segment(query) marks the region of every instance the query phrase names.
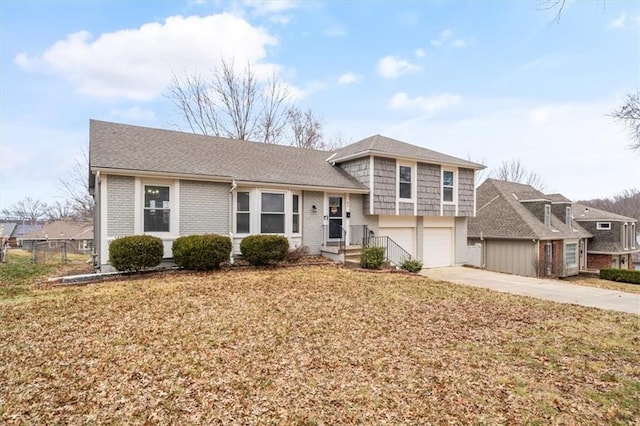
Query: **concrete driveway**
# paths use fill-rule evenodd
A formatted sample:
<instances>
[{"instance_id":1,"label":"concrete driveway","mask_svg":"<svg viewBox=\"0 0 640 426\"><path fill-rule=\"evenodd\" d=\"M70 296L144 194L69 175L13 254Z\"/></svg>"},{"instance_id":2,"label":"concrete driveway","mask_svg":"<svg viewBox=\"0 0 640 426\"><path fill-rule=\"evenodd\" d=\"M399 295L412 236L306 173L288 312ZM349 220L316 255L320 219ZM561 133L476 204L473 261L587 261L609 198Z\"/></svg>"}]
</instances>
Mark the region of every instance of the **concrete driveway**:
<instances>
[{"instance_id":1,"label":"concrete driveway","mask_svg":"<svg viewBox=\"0 0 640 426\"><path fill-rule=\"evenodd\" d=\"M617 291L564 283L558 280L547 280L500 273L464 267L446 267L442 268L423 269L421 274L432 279L490 289L503 292L532 297L563 303L579 305L640 315L640 294L628 293Z\"/></svg>"}]
</instances>

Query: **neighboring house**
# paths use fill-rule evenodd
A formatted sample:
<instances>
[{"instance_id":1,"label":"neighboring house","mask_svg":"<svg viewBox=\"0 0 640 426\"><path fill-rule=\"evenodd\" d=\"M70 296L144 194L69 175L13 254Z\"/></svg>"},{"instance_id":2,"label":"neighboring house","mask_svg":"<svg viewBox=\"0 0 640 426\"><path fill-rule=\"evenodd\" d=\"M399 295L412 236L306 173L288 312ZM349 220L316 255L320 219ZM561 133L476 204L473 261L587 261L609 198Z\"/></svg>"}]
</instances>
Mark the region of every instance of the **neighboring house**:
<instances>
[{"instance_id":1,"label":"neighboring house","mask_svg":"<svg viewBox=\"0 0 640 426\"><path fill-rule=\"evenodd\" d=\"M531 186L492 179L488 179L477 188L477 206L476 217L469 220L468 235L470 244L477 244L481 247L480 266L490 270L534 277L564 277L578 274L579 270L585 268L587 263L587 239L593 236L573 219L572 202L559 194L546 195Z\"/></svg>"},{"instance_id":2,"label":"neighboring house","mask_svg":"<svg viewBox=\"0 0 640 426\"><path fill-rule=\"evenodd\" d=\"M18 224L14 233L16 240L17 247L22 247L23 243L23 238L28 235L42 229L45 223L41 223L29 224L24 223L22 224Z\"/></svg>"},{"instance_id":3,"label":"neighboring house","mask_svg":"<svg viewBox=\"0 0 640 426\"><path fill-rule=\"evenodd\" d=\"M633 254L640 252L640 247L637 242L637 224L635 219L580 204L573 204L573 211L574 219L585 229L593 235L587 249L587 261L586 268L596 270L607 268L634 269L633 260Z\"/></svg>"},{"instance_id":4,"label":"neighboring house","mask_svg":"<svg viewBox=\"0 0 640 426\"><path fill-rule=\"evenodd\" d=\"M9 243L10 247L16 247L17 245L16 237L17 223L12 223L7 222L3 223L0 223L0 240L4 241L5 237Z\"/></svg>"},{"instance_id":5,"label":"neighboring house","mask_svg":"<svg viewBox=\"0 0 640 426\"><path fill-rule=\"evenodd\" d=\"M45 224L42 228L35 230L21 238L23 250L33 250L34 245L45 246L49 248L55 248L60 247L63 242L67 243L68 252L71 251L81 253L91 253L93 246L93 223L86 220L63 219Z\"/></svg>"},{"instance_id":6,"label":"neighboring house","mask_svg":"<svg viewBox=\"0 0 640 426\"><path fill-rule=\"evenodd\" d=\"M172 242L180 236L210 233L227 235L232 238L234 255L239 254L239 244L244 237L254 234L275 234L287 236L292 247L306 245L312 254L341 255L332 245L361 245L364 236L389 237L414 257L424 260L425 266L444 266L466 263L467 220L475 211L474 171L485 166L378 135L368 138L332 152L311 150L279 145L243 141L91 120L90 125L90 189L96 201L95 228L95 248L98 267L104 271L110 270L108 250L110 241L118 237L145 233L158 236L165 242L165 258L170 258Z\"/></svg>"}]
</instances>

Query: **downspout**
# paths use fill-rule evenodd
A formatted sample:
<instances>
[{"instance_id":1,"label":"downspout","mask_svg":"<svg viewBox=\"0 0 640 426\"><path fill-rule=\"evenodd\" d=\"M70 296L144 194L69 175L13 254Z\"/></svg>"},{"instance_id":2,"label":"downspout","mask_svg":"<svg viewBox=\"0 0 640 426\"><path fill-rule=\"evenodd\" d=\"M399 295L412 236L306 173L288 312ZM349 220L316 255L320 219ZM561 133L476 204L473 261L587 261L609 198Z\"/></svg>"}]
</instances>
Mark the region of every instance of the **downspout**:
<instances>
[{"instance_id":1,"label":"downspout","mask_svg":"<svg viewBox=\"0 0 640 426\"><path fill-rule=\"evenodd\" d=\"M229 192L229 218L228 223L229 237L231 241L232 245L232 249L230 257L230 263L232 264L234 263L233 248L233 241L234 237L233 230L233 192L236 190L237 186L235 179L233 179Z\"/></svg>"}]
</instances>

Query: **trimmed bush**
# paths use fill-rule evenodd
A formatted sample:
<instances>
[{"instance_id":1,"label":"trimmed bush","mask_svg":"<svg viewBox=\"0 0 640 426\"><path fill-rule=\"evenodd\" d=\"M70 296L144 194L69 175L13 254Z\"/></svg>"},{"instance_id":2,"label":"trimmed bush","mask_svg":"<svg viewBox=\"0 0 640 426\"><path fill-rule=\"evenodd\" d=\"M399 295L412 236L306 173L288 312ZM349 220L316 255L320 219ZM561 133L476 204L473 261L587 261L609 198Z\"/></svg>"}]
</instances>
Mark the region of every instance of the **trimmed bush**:
<instances>
[{"instance_id":1,"label":"trimmed bush","mask_svg":"<svg viewBox=\"0 0 640 426\"><path fill-rule=\"evenodd\" d=\"M384 248L380 247L366 247L363 251L361 255L360 262L360 267L368 269L381 269L382 265L384 261Z\"/></svg>"},{"instance_id":2,"label":"trimmed bush","mask_svg":"<svg viewBox=\"0 0 640 426\"><path fill-rule=\"evenodd\" d=\"M601 269L599 274L600 278L613 281L629 283L636 284L640 284L640 270L619 269L608 268L604 269Z\"/></svg>"},{"instance_id":3,"label":"trimmed bush","mask_svg":"<svg viewBox=\"0 0 640 426\"><path fill-rule=\"evenodd\" d=\"M138 272L159 265L163 258L164 248L162 240L158 237L147 235L137 235L118 238L112 241L109 246L109 260L112 266L120 271L129 272Z\"/></svg>"},{"instance_id":4,"label":"trimmed bush","mask_svg":"<svg viewBox=\"0 0 640 426\"><path fill-rule=\"evenodd\" d=\"M240 244L240 248L243 258L253 265L260 266L279 262L285 260L289 252L289 243L285 236L271 235L253 235L244 238Z\"/></svg>"},{"instance_id":5,"label":"trimmed bush","mask_svg":"<svg viewBox=\"0 0 640 426\"><path fill-rule=\"evenodd\" d=\"M219 270L222 263L229 260L232 249L232 243L229 237L213 234L207 234L205 235L195 235L180 237L174 241L172 248L173 257L176 265L185 269L199 271Z\"/></svg>"},{"instance_id":6,"label":"trimmed bush","mask_svg":"<svg viewBox=\"0 0 640 426\"><path fill-rule=\"evenodd\" d=\"M406 270L413 273L416 273L421 271L423 267L423 262L417 259L406 259L400 266L401 269Z\"/></svg>"}]
</instances>

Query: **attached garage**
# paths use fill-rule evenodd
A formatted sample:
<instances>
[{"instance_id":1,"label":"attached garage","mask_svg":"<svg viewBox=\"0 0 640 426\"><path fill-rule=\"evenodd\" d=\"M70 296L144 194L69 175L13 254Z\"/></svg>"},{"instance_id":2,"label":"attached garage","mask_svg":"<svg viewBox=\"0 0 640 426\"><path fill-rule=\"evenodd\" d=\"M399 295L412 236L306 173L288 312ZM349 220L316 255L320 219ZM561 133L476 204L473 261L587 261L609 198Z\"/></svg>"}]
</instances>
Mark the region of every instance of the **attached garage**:
<instances>
[{"instance_id":1,"label":"attached garage","mask_svg":"<svg viewBox=\"0 0 640 426\"><path fill-rule=\"evenodd\" d=\"M436 227L431 228L424 228L423 262L424 267L433 267L450 266L454 264L453 257L453 232L454 228Z\"/></svg>"},{"instance_id":2,"label":"attached garage","mask_svg":"<svg viewBox=\"0 0 640 426\"><path fill-rule=\"evenodd\" d=\"M537 244L529 240L484 240L485 247L484 248L485 264L486 269L494 271L508 273L525 276L536 277L536 254Z\"/></svg>"},{"instance_id":3,"label":"attached garage","mask_svg":"<svg viewBox=\"0 0 640 426\"><path fill-rule=\"evenodd\" d=\"M416 221L415 217L385 217L380 217L379 234L381 236L388 236L414 257L417 257L416 242Z\"/></svg>"}]
</instances>

